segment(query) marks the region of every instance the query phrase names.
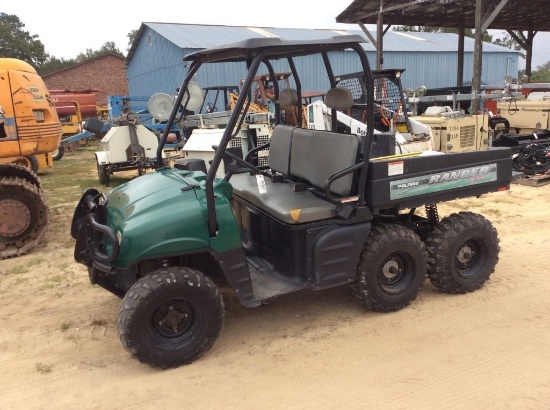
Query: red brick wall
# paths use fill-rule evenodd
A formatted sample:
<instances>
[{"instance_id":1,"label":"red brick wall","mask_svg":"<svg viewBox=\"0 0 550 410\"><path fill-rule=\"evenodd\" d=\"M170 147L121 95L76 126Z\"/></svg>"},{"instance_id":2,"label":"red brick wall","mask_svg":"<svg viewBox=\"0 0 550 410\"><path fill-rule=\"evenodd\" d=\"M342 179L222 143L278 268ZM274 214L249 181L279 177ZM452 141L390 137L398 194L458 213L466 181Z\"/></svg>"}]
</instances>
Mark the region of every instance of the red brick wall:
<instances>
[{"instance_id":1,"label":"red brick wall","mask_svg":"<svg viewBox=\"0 0 550 410\"><path fill-rule=\"evenodd\" d=\"M108 95L128 95L128 88L126 74L126 70L124 66L125 58L112 54L108 54L44 76L42 76L49 90L66 90L79 91L93 89L98 89L102 91L96 93L96 101L97 105L106 105Z\"/></svg>"}]
</instances>

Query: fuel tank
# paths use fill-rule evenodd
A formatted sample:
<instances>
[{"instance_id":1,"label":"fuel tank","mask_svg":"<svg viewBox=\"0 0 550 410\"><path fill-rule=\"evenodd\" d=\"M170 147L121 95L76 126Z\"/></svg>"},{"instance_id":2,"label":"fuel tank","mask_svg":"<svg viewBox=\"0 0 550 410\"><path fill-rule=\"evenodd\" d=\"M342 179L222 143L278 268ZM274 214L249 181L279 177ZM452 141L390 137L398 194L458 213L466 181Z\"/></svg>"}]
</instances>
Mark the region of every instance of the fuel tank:
<instances>
[{"instance_id":1,"label":"fuel tank","mask_svg":"<svg viewBox=\"0 0 550 410\"><path fill-rule=\"evenodd\" d=\"M78 103L81 113L82 118L95 117L97 116L97 105L95 93L92 91L86 92L59 90L50 90L51 97L56 107L59 117L62 117L76 114L76 107L74 102Z\"/></svg>"}]
</instances>

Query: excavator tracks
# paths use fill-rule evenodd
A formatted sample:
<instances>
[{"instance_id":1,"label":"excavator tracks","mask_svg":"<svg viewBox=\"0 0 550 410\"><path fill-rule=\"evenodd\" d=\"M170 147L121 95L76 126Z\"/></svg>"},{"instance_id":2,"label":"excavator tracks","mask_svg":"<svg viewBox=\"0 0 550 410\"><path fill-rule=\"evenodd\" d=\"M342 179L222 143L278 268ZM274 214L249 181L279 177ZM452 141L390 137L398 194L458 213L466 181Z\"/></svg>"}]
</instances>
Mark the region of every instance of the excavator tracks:
<instances>
[{"instance_id":1,"label":"excavator tracks","mask_svg":"<svg viewBox=\"0 0 550 410\"><path fill-rule=\"evenodd\" d=\"M49 210L38 177L31 171L23 167L9 164L0 166L0 259L19 256L28 252L41 242L47 230L49 222Z\"/></svg>"}]
</instances>

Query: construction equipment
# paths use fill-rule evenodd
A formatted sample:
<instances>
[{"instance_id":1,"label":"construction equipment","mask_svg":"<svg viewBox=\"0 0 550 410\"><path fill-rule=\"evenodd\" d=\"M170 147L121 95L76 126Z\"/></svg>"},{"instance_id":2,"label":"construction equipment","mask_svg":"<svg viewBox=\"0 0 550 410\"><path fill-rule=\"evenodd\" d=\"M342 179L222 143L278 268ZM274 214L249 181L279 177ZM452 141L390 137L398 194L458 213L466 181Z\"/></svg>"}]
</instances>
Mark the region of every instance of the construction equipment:
<instances>
[{"instance_id":1,"label":"construction equipment","mask_svg":"<svg viewBox=\"0 0 550 410\"><path fill-rule=\"evenodd\" d=\"M252 99L247 107L247 115L243 116L243 121L239 133L230 141L228 149L235 154L241 157L252 149L254 153L249 159L257 166L268 166L268 149L256 150L256 148L269 143L274 124L274 115L276 104L278 104L282 124L307 126L306 116L307 110L307 105L316 100L322 101L325 93L317 91L306 91L301 93L302 101L301 107L285 105L285 101L276 101L274 91L276 82L279 90L291 90L291 72L278 72L273 75L269 73L260 74L254 77L251 88ZM219 86L207 87L202 90L204 97L204 102L197 114L187 115L179 124L185 136L186 141L181 151L181 159L175 159L177 165L186 165L198 160L204 162L207 171L216 151L212 147L219 144L226 126L238 99L240 90L246 79L242 79L239 87L231 86ZM226 171L225 165L218 168L217 175L222 178ZM226 110L218 110L221 105ZM224 104L218 102L223 100Z\"/></svg>"},{"instance_id":2,"label":"construction equipment","mask_svg":"<svg viewBox=\"0 0 550 410\"><path fill-rule=\"evenodd\" d=\"M12 257L27 253L39 243L46 233L49 221L49 214L40 181L35 171L39 169L41 162L48 159L47 155L58 147L61 136L61 125L55 107L48 90L43 81L31 65L18 59L0 58L0 111L2 112L0 122L0 258Z\"/></svg>"},{"instance_id":3,"label":"construction equipment","mask_svg":"<svg viewBox=\"0 0 550 410\"><path fill-rule=\"evenodd\" d=\"M372 72L375 82L375 132L389 133L394 135L395 143L395 151L401 153L430 150L447 153L483 150L490 148L495 142L495 137L504 130L508 132L507 119L486 110L480 113L470 114L464 112L462 108L476 98L490 106L523 97L513 82L503 89L479 93L466 93L464 89L448 88L449 94L434 94L433 90L427 91L425 87L419 87L415 90L409 89L403 90L400 79L404 69L387 69ZM349 75L338 77L338 86L351 88L355 103L348 116L340 112L337 122L341 122L343 127L352 122L354 127L365 128L361 123L364 119L365 111L363 107L364 84L360 73L354 73ZM318 102L311 106L308 116L310 128L325 129L323 123L330 122L330 112ZM497 146L503 146L502 141L496 141ZM420 106L422 106L421 115L417 115ZM375 147L378 142L375 135ZM319 119L324 116L324 121Z\"/></svg>"},{"instance_id":4,"label":"construction equipment","mask_svg":"<svg viewBox=\"0 0 550 410\"><path fill-rule=\"evenodd\" d=\"M163 150L161 163L157 164L156 150L159 141L157 134L141 123L140 113L146 110L143 99L138 98L134 99L125 97L109 96L109 108L110 124L107 132L100 142L103 150L95 152L99 181L102 185L109 185L111 175L116 172L132 170L137 170L140 177L147 169L153 169L167 162L167 157ZM163 121L166 107L172 108L172 103L169 96L157 94L146 100L154 102L154 113L150 114ZM168 98L167 102L163 101L164 96Z\"/></svg>"},{"instance_id":5,"label":"construction equipment","mask_svg":"<svg viewBox=\"0 0 550 410\"><path fill-rule=\"evenodd\" d=\"M509 131L518 135L527 134L544 130L550 130L550 91L532 91L524 99L516 98L510 99L497 103L497 114L505 117L508 122Z\"/></svg>"},{"instance_id":6,"label":"construction equipment","mask_svg":"<svg viewBox=\"0 0 550 410\"><path fill-rule=\"evenodd\" d=\"M90 189L84 192L74 212L70 233L75 240L74 259L86 267L90 281L122 298L117 327L123 345L132 356L153 367L168 368L190 363L210 349L219 335L224 321L224 301L218 287L228 288L245 307L254 308L279 296L306 290L318 290L347 285L366 310L389 312L406 307L418 296L427 275L434 286L448 293L466 293L481 288L495 269L499 252L499 238L491 222L481 215L464 211L439 219L436 203L509 189L512 176L510 148L496 148L469 152L390 155L372 158L375 116L375 85L361 36L347 35L323 39L286 41L279 38L258 38L199 51L183 57L189 68L174 104L157 149L157 165L162 164L163 150L173 124L187 108L188 88L200 69L209 72L227 62L247 70L246 77L206 173L191 163L177 167L164 166L106 192ZM274 78L274 66L285 62L299 85L297 66L305 61L322 61L327 82L332 88L326 93L325 104L331 111L330 129L315 130L282 124L281 106L302 107L301 90L282 89L274 82L274 125L269 144L249 150L242 144L240 156L229 149L231 141L240 137L253 99L251 88L259 69L265 67ZM337 122L337 111L348 112L354 104L350 88L337 87L335 55L345 50L349 66L362 67L366 87L364 129L346 128ZM255 165L250 159L257 151L269 149L268 166ZM227 170L222 179L215 176L224 162ZM415 211L425 208L425 217Z\"/></svg>"},{"instance_id":7,"label":"construction equipment","mask_svg":"<svg viewBox=\"0 0 550 410\"><path fill-rule=\"evenodd\" d=\"M101 108L97 103L95 94L101 90L91 89L88 90L50 90L52 100L55 104L62 126L63 131L61 144L52 154L53 160L57 161L62 158L66 149L70 150L79 148L81 144L86 144L87 138L80 138L69 143L66 140L71 137L83 133L83 121L88 118L97 118L100 116Z\"/></svg>"},{"instance_id":8,"label":"construction equipment","mask_svg":"<svg viewBox=\"0 0 550 410\"><path fill-rule=\"evenodd\" d=\"M71 105L74 107L74 111L69 112L62 116L59 117L62 125L62 140L60 145L57 150L52 153L53 160L58 161L63 157L65 150L65 145L69 148L73 146L73 144L63 144L63 140L82 132L82 126L83 120L80 105L77 101L65 101L63 105ZM55 102L59 115L60 110L59 103ZM81 145L79 141L77 145Z\"/></svg>"},{"instance_id":9,"label":"construction equipment","mask_svg":"<svg viewBox=\"0 0 550 410\"><path fill-rule=\"evenodd\" d=\"M393 142L389 152L394 153L410 153L422 151L435 151L448 153L488 149L490 146L493 133L489 126L489 116L485 114L477 115L463 114L448 106L430 106L419 116L411 116L408 112L412 109L410 100L406 99L406 95L419 99L425 90L420 89L415 92L401 89L401 76L405 69L387 69L373 71L375 90L375 99L374 126L375 130L374 153L380 141L387 144L389 140L386 136L378 138L377 134L392 135ZM362 132L366 129L365 119L367 114L365 101L366 85L361 73L353 73L348 75L336 77L338 86L350 89L354 100L354 106L346 113L338 113L337 123L341 126ZM321 100L308 105L308 129L330 129L330 111ZM388 146L382 150L388 152Z\"/></svg>"}]
</instances>

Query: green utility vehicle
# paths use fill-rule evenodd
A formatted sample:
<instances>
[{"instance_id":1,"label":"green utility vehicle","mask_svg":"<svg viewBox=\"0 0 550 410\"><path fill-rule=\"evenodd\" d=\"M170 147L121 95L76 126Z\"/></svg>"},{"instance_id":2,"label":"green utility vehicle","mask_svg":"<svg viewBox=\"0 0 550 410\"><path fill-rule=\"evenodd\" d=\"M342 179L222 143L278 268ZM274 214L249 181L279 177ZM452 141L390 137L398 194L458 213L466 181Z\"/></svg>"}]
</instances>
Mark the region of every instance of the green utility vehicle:
<instances>
[{"instance_id":1,"label":"green utility vehicle","mask_svg":"<svg viewBox=\"0 0 550 410\"><path fill-rule=\"evenodd\" d=\"M76 240L74 259L87 267L90 280L123 299L117 319L121 341L129 354L153 367L168 368L191 363L212 347L224 323L224 303L219 287L231 287L242 304L250 309L281 295L306 290L318 290L346 285L367 310L382 312L396 311L413 302L427 277L436 287L447 293L466 293L480 288L493 272L498 261L499 241L495 228L485 217L471 212L461 212L439 219L436 203L509 189L512 175L510 148L497 148L474 152L401 154L392 133L374 133L374 109L366 111L366 128L354 129L336 121L338 110L349 111L355 103L348 88L338 86L338 76L363 71L368 93L361 106L375 107L373 79L361 36L339 36L320 40L286 41L276 38L254 39L192 53L183 59L190 64L166 127L185 122L186 103L194 97L185 91L200 69L230 63L247 71L234 110L226 112L228 118L211 162L187 159L171 167L164 166L102 194L94 189L85 191L74 213L71 234ZM282 71L292 71L295 88L283 89L274 81L275 106L268 145L256 145L253 137L236 150L232 144L237 137L242 141L252 99L251 86L258 73ZM331 111L332 124L320 131L284 124L285 115L280 108L295 105L302 125L302 81L314 71L326 75L325 103ZM169 131L164 131L157 152L158 164L163 164L162 153ZM257 153L269 149L268 165L259 164ZM345 58L335 59L336 52L345 52ZM219 169L225 170L223 178L215 177Z\"/></svg>"}]
</instances>

